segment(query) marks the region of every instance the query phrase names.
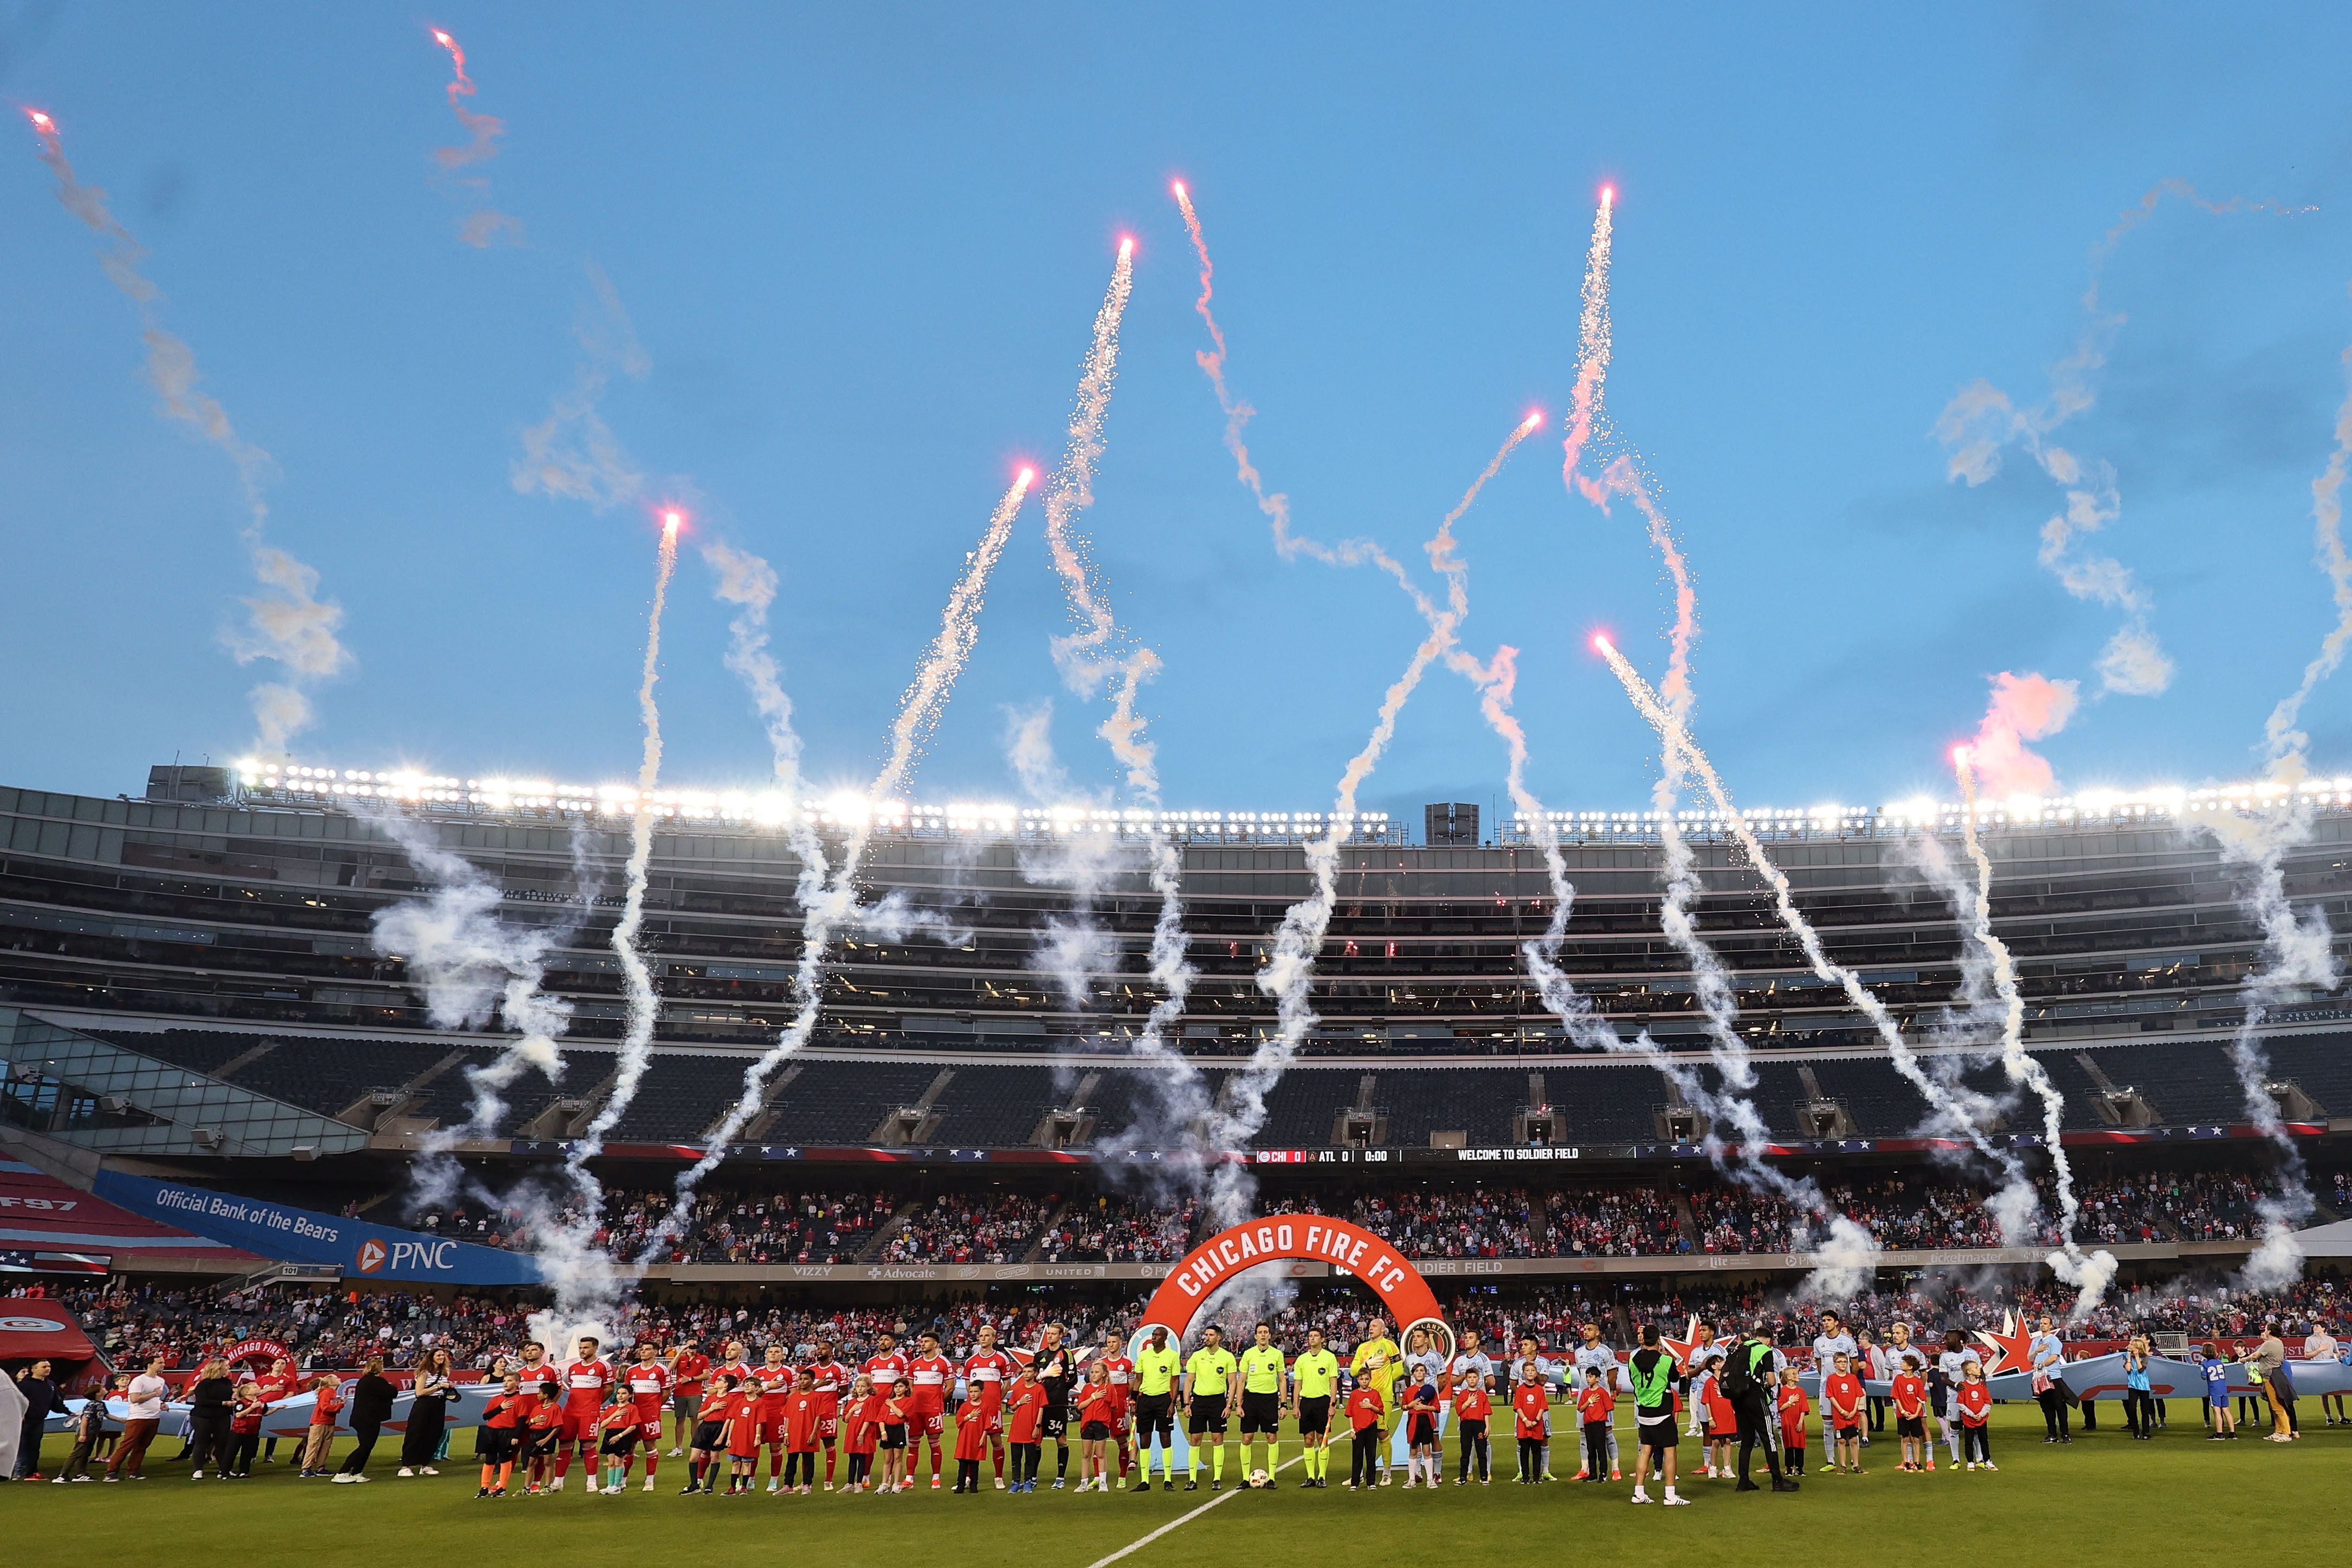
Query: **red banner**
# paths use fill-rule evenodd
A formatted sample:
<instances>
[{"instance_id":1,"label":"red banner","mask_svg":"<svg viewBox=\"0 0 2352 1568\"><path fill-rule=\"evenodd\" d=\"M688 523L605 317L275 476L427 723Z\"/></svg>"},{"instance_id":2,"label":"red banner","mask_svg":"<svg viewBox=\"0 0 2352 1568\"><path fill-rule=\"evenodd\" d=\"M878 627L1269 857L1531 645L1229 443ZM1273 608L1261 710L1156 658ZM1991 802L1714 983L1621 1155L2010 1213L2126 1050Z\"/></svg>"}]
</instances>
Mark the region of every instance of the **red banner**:
<instances>
[{"instance_id":1,"label":"red banner","mask_svg":"<svg viewBox=\"0 0 2352 1568\"><path fill-rule=\"evenodd\" d=\"M1432 1326L1451 1338L1432 1290L1402 1254L1378 1236L1343 1220L1311 1215L1285 1215L1244 1223L1207 1239L1175 1267L1154 1295L1142 1316L1145 1323L1166 1325L1181 1342L1200 1309L1219 1289L1249 1269L1278 1261L1320 1262L1360 1278L1380 1296L1392 1318L1401 1342L1412 1326Z\"/></svg>"}]
</instances>

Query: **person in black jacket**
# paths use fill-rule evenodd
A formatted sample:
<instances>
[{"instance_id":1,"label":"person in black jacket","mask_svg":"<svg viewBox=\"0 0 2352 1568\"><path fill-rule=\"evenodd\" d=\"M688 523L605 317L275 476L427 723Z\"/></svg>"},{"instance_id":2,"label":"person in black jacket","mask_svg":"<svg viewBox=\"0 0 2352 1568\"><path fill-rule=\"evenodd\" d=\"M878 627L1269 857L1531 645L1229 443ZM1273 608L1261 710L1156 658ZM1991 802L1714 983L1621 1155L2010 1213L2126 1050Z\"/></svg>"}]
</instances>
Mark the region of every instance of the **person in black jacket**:
<instances>
[{"instance_id":1,"label":"person in black jacket","mask_svg":"<svg viewBox=\"0 0 2352 1568\"><path fill-rule=\"evenodd\" d=\"M204 1479L207 1464L225 1479L230 1447L230 1408L236 1389L226 1361L216 1359L203 1363L187 1387L191 1406L187 1422L193 1462L192 1479Z\"/></svg>"},{"instance_id":2,"label":"person in black jacket","mask_svg":"<svg viewBox=\"0 0 2352 1568\"><path fill-rule=\"evenodd\" d=\"M36 1361L17 1374L16 1387L26 1403L15 1467L15 1479L40 1480L39 1458L47 1415L62 1407L62 1394L53 1380L53 1365L48 1360Z\"/></svg>"},{"instance_id":3,"label":"person in black jacket","mask_svg":"<svg viewBox=\"0 0 2352 1568\"><path fill-rule=\"evenodd\" d=\"M1762 1445L1774 1492L1797 1490L1797 1483L1783 1477L1773 1440L1771 1398L1774 1362L1769 1324L1761 1323L1737 1344L1720 1375L1737 1416L1739 1447L1738 1491L1760 1490L1749 1477L1754 1448Z\"/></svg>"},{"instance_id":4,"label":"person in black jacket","mask_svg":"<svg viewBox=\"0 0 2352 1568\"><path fill-rule=\"evenodd\" d=\"M385 1422L389 1419L398 1390L383 1374L384 1363L380 1357L371 1359L354 1386L349 1408L356 1444L333 1479L338 1483L363 1482L369 1479L362 1471Z\"/></svg>"}]
</instances>

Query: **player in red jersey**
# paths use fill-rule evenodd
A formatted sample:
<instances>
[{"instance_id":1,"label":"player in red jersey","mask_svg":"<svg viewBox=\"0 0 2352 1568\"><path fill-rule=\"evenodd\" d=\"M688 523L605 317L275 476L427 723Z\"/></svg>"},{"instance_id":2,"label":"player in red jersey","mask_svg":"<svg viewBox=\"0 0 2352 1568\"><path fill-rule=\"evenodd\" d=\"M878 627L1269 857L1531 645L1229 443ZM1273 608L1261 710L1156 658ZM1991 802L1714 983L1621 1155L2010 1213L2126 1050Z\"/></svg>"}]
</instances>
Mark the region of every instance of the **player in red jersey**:
<instances>
[{"instance_id":1,"label":"player in red jersey","mask_svg":"<svg viewBox=\"0 0 2352 1568\"><path fill-rule=\"evenodd\" d=\"M559 1369L564 1412L556 1444L554 1477L550 1490L561 1491L575 1452L583 1463L583 1489L593 1495L598 1490L595 1469L604 1405L615 1374L610 1363L601 1358L599 1341L592 1335L579 1338L575 1357Z\"/></svg>"},{"instance_id":2,"label":"player in red jersey","mask_svg":"<svg viewBox=\"0 0 2352 1568\"><path fill-rule=\"evenodd\" d=\"M817 1436L824 1453L825 1489L834 1490L843 1398L853 1379L848 1368L838 1361L834 1341L820 1338L814 1359L803 1369L819 1401Z\"/></svg>"},{"instance_id":3,"label":"player in red jersey","mask_svg":"<svg viewBox=\"0 0 2352 1568\"><path fill-rule=\"evenodd\" d=\"M1112 1444L1116 1456L1118 1473L1123 1489L1127 1484L1132 1458L1129 1438L1134 1399L1134 1364L1114 1333L1106 1344L1102 1363L1106 1368L1111 1394L1108 1406Z\"/></svg>"},{"instance_id":4,"label":"player in red jersey","mask_svg":"<svg viewBox=\"0 0 2352 1568\"><path fill-rule=\"evenodd\" d=\"M671 1377L671 1401L675 1422L674 1443L670 1457L677 1458L688 1448L705 1384L712 1364L709 1356L699 1351L698 1342L690 1338L681 1341L672 1353L669 1363Z\"/></svg>"},{"instance_id":5,"label":"player in red jersey","mask_svg":"<svg viewBox=\"0 0 2352 1568\"><path fill-rule=\"evenodd\" d=\"M646 1462L645 1491L654 1490L663 1411L672 1386L671 1371L657 1359L657 1350L650 1341L642 1341L635 1346L635 1360L626 1367L622 1381L642 1424L641 1442Z\"/></svg>"},{"instance_id":6,"label":"player in red jersey","mask_svg":"<svg viewBox=\"0 0 2352 1568\"><path fill-rule=\"evenodd\" d=\"M909 1423L908 1465L909 1479L919 1458L919 1447L928 1437L932 1463L931 1489L941 1488L944 1467L943 1442L948 1386L955 1375L953 1365L941 1355L938 1334L927 1331L919 1337L919 1353L908 1361L907 1373L912 1394Z\"/></svg>"},{"instance_id":7,"label":"player in red jersey","mask_svg":"<svg viewBox=\"0 0 2352 1568\"><path fill-rule=\"evenodd\" d=\"M998 1347L996 1328L989 1323L979 1328L977 1348L962 1368L970 1402L982 1407L987 1445L993 1460L995 1487L999 1489L1006 1489L1003 1415L1004 1389L1016 1370L1014 1361Z\"/></svg>"},{"instance_id":8,"label":"player in red jersey","mask_svg":"<svg viewBox=\"0 0 2352 1568\"><path fill-rule=\"evenodd\" d=\"M781 1492L786 1438L784 1428L785 1403L795 1380L794 1369L786 1364L786 1349L782 1342L771 1342L765 1349L763 1363L751 1370L751 1385L759 1394L757 1416L761 1427L760 1441L769 1447L770 1477L767 1490L772 1493Z\"/></svg>"},{"instance_id":9,"label":"player in red jersey","mask_svg":"<svg viewBox=\"0 0 2352 1568\"><path fill-rule=\"evenodd\" d=\"M908 1376L908 1357L898 1348L896 1337L887 1331L877 1335L877 1351L857 1368L871 1378L877 1389L887 1395L898 1381Z\"/></svg>"}]
</instances>

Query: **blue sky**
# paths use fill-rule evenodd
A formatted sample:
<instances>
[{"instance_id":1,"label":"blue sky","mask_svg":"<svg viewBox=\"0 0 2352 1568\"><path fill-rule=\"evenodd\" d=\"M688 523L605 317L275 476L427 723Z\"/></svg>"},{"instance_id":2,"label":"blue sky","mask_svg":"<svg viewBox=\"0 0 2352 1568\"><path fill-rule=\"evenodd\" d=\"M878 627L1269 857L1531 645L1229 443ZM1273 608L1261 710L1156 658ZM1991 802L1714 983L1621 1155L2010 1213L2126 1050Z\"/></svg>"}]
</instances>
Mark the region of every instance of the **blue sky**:
<instances>
[{"instance_id":1,"label":"blue sky","mask_svg":"<svg viewBox=\"0 0 2352 1568\"><path fill-rule=\"evenodd\" d=\"M1373 576L1280 559L1222 448L1171 175L1191 182L1218 262L1218 301L1258 461L1308 532L1416 548L1527 407L1565 408L1593 194L1619 185L1611 410L1661 481L1700 581L1699 732L1744 798L1788 804L1889 799L1939 786L1943 748L1972 728L1998 670L2095 681L2116 611L2071 598L2034 556L2058 492L2019 452L1985 485L1950 484L1932 426L1958 390L1981 377L2030 405L2080 336L2090 249L2159 180L2308 212L2210 214L2170 201L2114 251L2104 299L2126 317L2066 445L2114 465L2123 510L2098 543L2139 577L2178 676L2165 695L2091 700L2047 751L2069 785L2245 776L2266 714L2330 624L2326 584L2311 563L2310 482L2326 462L2352 336L2350 17L2339 7L1838 9L1338 6L698 7L47 5L0 0L0 98L55 113L82 180L108 188L209 389L275 462L273 538L318 569L354 657L294 750L314 760L615 779L635 765L634 682L655 537L646 511L518 493L509 477L523 435L575 376L590 264L610 278L649 363L603 400L614 437L716 536L777 565L776 647L819 780L866 776L940 603L1015 460L1053 457L1118 235L1138 236L1137 282L1090 529L1118 613L1167 665L1147 698L1171 804L1216 808L1318 808L1419 633L1410 606ZM250 586L230 465L155 411L135 327L20 126L0 172L1 781L112 794L173 752L236 756L252 734L241 670L222 647ZM1474 648L1517 645L1538 791L1559 807L1642 805L1656 748L1584 639L1605 626L1654 674L1666 605L1639 525L1565 493L1556 426L1519 453L1463 524ZM1082 784L1110 784L1088 707L1059 689L1046 642L1067 624L1033 504L994 584L977 652L917 784L928 799L1007 795L1006 710L1054 697L1060 755ZM764 775L762 732L721 661L726 617L691 550L672 602L663 689L672 779L724 785ZM1433 675L1366 795L1378 807L1495 797L1502 760L1457 679ZM503 151L475 169L523 241L483 249L457 241L471 197L431 160L457 136L429 25L458 37ZM2318 763L2352 768L2352 686L2310 709Z\"/></svg>"}]
</instances>

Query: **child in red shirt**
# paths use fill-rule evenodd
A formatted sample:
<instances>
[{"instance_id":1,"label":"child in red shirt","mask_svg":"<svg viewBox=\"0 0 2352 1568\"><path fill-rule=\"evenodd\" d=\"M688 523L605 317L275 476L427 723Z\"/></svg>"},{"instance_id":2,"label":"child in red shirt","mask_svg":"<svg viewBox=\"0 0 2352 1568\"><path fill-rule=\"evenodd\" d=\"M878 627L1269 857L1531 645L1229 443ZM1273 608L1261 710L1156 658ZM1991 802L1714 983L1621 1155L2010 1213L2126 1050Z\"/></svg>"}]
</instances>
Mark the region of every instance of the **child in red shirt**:
<instances>
[{"instance_id":1,"label":"child in red shirt","mask_svg":"<svg viewBox=\"0 0 2352 1568\"><path fill-rule=\"evenodd\" d=\"M1861 1466L1862 1427L1866 1395L1863 1381L1853 1373L1851 1357L1842 1352L1833 1358L1833 1364L1822 1383L1822 1402L1825 1418L1835 1437L1830 1458L1832 1468L1856 1475L1865 1474Z\"/></svg>"},{"instance_id":2,"label":"child in red shirt","mask_svg":"<svg viewBox=\"0 0 2352 1568\"><path fill-rule=\"evenodd\" d=\"M1518 1482L1536 1485L1544 1476L1548 1467L1545 1435L1549 1396L1532 1357L1525 1364L1523 1381L1514 1388L1512 1395L1518 1458Z\"/></svg>"},{"instance_id":3,"label":"child in red shirt","mask_svg":"<svg viewBox=\"0 0 2352 1568\"><path fill-rule=\"evenodd\" d=\"M1721 1386L1722 1358L1712 1361L1711 1369L1706 1379L1704 1450L1707 1458L1706 1474L1719 1479L1731 1479L1733 1472L1732 1451L1737 1433L1737 1415Z\"/></svg>"},{"instance_id":4,"label":"child in red shirt","mask_svg":"<svg viewBox=\"0 0 2352 1568\"><path fill-rule=\"evenodd\" d=\"M785 1399L782 1416L787 1451L783 1482L787 1493L796 1489L803 1496L811 1493L815 1478L817 1454L825 1400L814 1387L814 1380L807 1370L798 1373L793 1390Z\"/></svg>"},{"instance_id":5,"label":"child in red shirt","mask_svg":"<svg viewBox=\"0 0 2352 1568\"><path fill-rule=\"evenodd\" d=\"M1586 1478L1591 1482L1601 1482L1608 1473L1608 1448L1616 1395L1603 1384L1601 1368L1587 1368L1586 1384L1577 1398L1583 1438Z\"/></svg>"},{"instance_id":6,"label":"child in red shirt","mask_svg":"<svg viewBox=\"0 0 2352 1568\"><path fill-rule=\"evenodd\" d=\"M958 1494L979 1494L982 1490L980 1464L989 1452L989 1429L993 1413L990 1402L979 1397L968 1397L956 1414L955 1457L958 1475L952 1490Z\"/></svg>"},{"instance_id":7,"label":"child in red shirt","mask_svg":"<svg viewBox=\"0 0 2352 1568\"><path fill-rule=\"evenodd\" d=\"M1118 1391L1108 1381L1107 1362L1097 1359L1089 1369L1087 1379L1076 1392L1074 1398L1082 1443L1081 1479L1078 1490L1086 1491L1091 1484L1097 1491L1108 1491L1108 1470L1107 1447L1117 1411Z\"/></svg>"},{"instance_id":8,"label":"child in red shirt","mask_svg":"<svg viewBox=\"0 0 2352 1568\"><path fill-rule=\"evenodd\" d=\"M1034 1492L1042 1456L1041 1427L1047 1394L1027 1364L1024 1363L1003 1397L1003 1413L1011 1451L1013 1475L1010 1492Z\"/></svg>"},{"instance_id":9,"label":"child in red shirt","mask_svg":"<svg viewBox=\"0 0 2352 1568\"><path fill-rule=\"evenodd\" d=\"M870 1375L861 1373L856 1374L843 1402L842 1414L844 1448L849 1458L845 1490L861 1491L869 1489L872 1462L878 1443L882 1400L874 1389Z\"/></svg>"},{"instance_id":10,"label":"child in red shirt","mask_svg":"<svg viewBox=\"0 0 2352 1568\"><path fill-rule=\"evenodd\" d=\"M761 1419L762 1395L757 1385L748 1379L730 1394L727 1405L727 1438L730 1474L730 1496L750 1494L755 1489L758 1457L764 1423Z\"/></svg>"},{"instance_id":11,"label":"child in red shirt","mask_svg":"<svg viewBox=\"0 0 2352 1568\"><path fill-rule=\"evenodd\" d=\"M1349 1489L1370 1489L1377 1485L1380 1452L1383 1434L1381 1428L1386 1414L1385 1403L1378 1389L1368 1384L1359 1385L1349 1394L1345 1408L1354 1436Z\"/></svg>"},{"instance_id":12,"label":"child in red shirt","mask_svg":"<svg viewBox=\"0 0 2352 1568\"><path fill-rule=\"evenodd\" d=\"M1492 1400L1482 1377L1473 1377L1455 1387L1453 1398L1461 1453L1457 1485L1469 1478L1475 1466L1478 1481L1483 1485L1490 1484L1491 1451L1487 1429L1492 1411Z\"/></svg>"},{"instance_id":13,"label":"child in red shirt","mask_svg":"<svg viewBox=\"0 0 2352 1568\"><path fill-rule=\"evenodd\" d=\"M1801 1385L1796 1367L1783 1368L1780 1385L1775 1394L1775 1407L1778 1414L1782 1450L1783 1473L1795 1478L1803 1476L1807 1444L1806 1423L1811 1402Z\"/></svg>"},{"instance_id":14,"label":"child in red shirt","mask_svg":"<svg viewBox=\"0 0 2352 1568\"><path fill-rule=\"evenodd\" d=\"M501 1392L487 1401L478 1446L482 1460L478 1498L503 1498L512 1473L520 1418L525 1402L519 1377L509 1372L502 1380Z\"/></svg>"},{"instance_id":15,"label":"child in red shirt","mask_svg":"<svg viewBox=\"0 0 2352 1568\"><path fill-rule=\"evenodd\" d=\"M1979 1363L1971 1359L1963 1364L1963 1382L1955 1394L1961 1416L1963 1442L1968 1468L1972 1471L1980 1467L1990 1471L1998 1468L1990 1460L1989 1440L1989 1414L1992 1400Z\"/></svg>"},{"instance_id":16,"label":"child in red shirt","mask_svg":"<svg viewBox=\"0 0 2352 1568\"><path fill-rule=\"evenodd\" d=\"M1895 1406L1902 1471L1916 1473L1933 1469L1933 1447L1926 1437L1925 1418L1927 1388L1921 1373L1922 1363L1916 1355L1906 1356L1890 1389Z\"/></svg>"},{"instance_id":17,"label":"child in red shirt","mask_svg":"<svg viewBox=\"0 0 2352 1568\"><path fill-rule=\"evenodd\" d=\"M568 1409L564 1400L549 1395L542 1385L541 1393L531 1404L526 1425L529 1481L527 1491L530 1495L543 1495L550 1458L560 1445Z\"/></svg>"},{"instance_id":18,"label":"child in red shirt","mask_svg":"<svg viewBox=\"0 0 2352 1568\"><path fill-rule=\"evenodd\" d=\"M343 1405L338 1380L330 1374L318 1378L314 1385L315 1401L301 1458L300 1475L306 1478L326 1473L324 1466L335 1432L335 1416Z\"/></svg>"},{"instance_id":19,"label":"child in red shirt","mask_svg":"<svg viewBox=\"0 0 2352 1568\"><path fill-rule=\"evenodd\" d=\"M644 1421L625 1386L616 1382L612 1392L616 1401L606 1406L598 1423L602 1435L599 1448L604 1463L606 1489L616 1493L625 1487L635 1458L635 1448L643 1432Z\"/></svg>"},{"instance_id":20,"label":"child in red shirt","mask_svg":"<svg viewBox=\"0 0 2352 1568\"><path fill-rule=\"evenodd\" d=\"M735 1376L722 1372L709 1375L697 1412L690 1447L688 1484L681 1495L712 1494L712 1473L721 1455L727 1451L727 1426L735 1405L738 1384Z\"/></svg>"},{"instance_id":21,"label":"child in red shirt","mask_svg":"<svg viewBox=\"0 0 2352 1568\"><path fill-rule=\"evenodd\" d=\"M911 1379L902 1375L894 1381L889 1394L883 1403L881 1436L879 1446L883 1472L879 1489L889 1492L904 1491L910 1486L912 1467L908 1448L909 1418L914 1409Z\"/></svg>"}]
</instances>

